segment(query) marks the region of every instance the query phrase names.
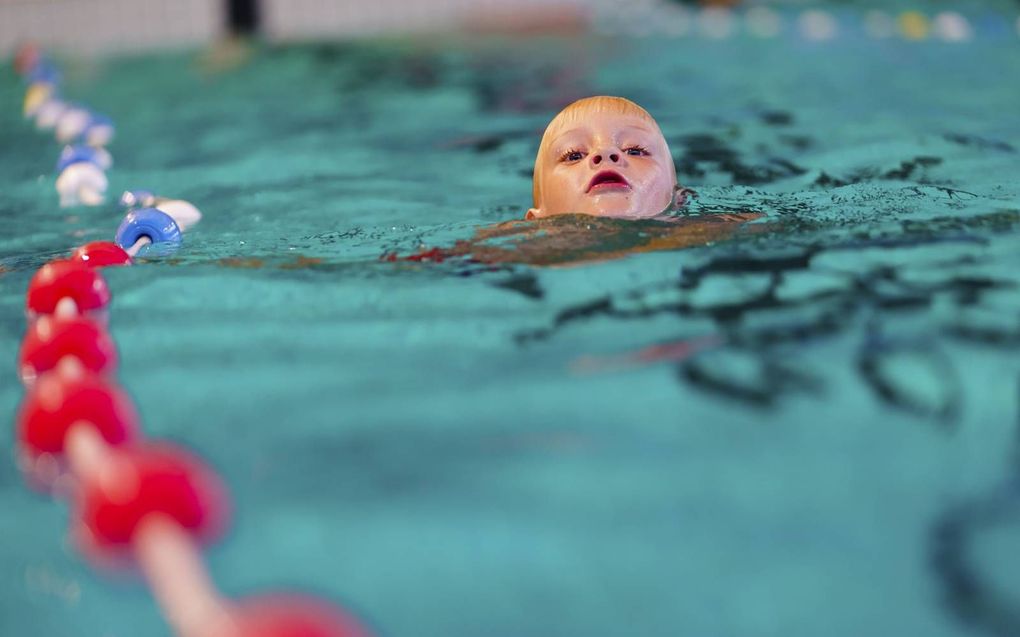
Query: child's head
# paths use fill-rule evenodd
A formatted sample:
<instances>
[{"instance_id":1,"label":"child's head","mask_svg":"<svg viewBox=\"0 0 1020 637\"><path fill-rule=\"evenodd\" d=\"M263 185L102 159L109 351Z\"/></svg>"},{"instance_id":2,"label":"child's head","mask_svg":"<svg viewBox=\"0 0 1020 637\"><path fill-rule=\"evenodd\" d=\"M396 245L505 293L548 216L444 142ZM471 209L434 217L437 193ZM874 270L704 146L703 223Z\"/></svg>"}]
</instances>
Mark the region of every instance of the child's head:
<instances>
[{"instance_id":1,"label":"child's head","mask_svg":"<svg viewBox=\"0 0 1020 637\"><path fill-rule=\"evenodd\" d=\"M674 165L668 146L656 122L643 108L624 98L599 96L578 100L565 108L553 118L543 135L535 162L533 190L535 206L528 211L528 218L539 218L568 213L616 217L650 217L660 214L672 205L677 183Z\"/></svg>"}]
</instances>

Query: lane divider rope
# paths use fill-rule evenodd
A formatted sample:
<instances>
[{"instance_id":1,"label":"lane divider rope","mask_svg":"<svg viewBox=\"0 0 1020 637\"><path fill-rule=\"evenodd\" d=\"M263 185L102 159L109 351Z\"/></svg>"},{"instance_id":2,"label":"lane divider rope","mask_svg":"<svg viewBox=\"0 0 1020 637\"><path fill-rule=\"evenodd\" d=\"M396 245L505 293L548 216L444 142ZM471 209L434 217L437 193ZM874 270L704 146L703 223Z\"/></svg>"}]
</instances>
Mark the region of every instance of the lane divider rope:
<instances>
[{"instance_id":1,"label":"lane divider rope","mask_svg":"<svg viewBox=\"0 0 1020 637\"><path fill-rule=\"evenodd\" d=\"M74 512L71 533L76 545L92 563L101 568L135 566L141 572L169 626L181 637L369 637L369 631L348 612L316 598L288 593L265 595L237 602L224 597L215 586L202 558L201 547L221 537L230 518L226 489L213 470L181 446L144 440L134 404L115 380L118 352L107 330L107 310L112 296L100 268L129 265L142 248L153 243L181 243L183 233L202 216L189 202L156 197L145 191L128 191L120 202L129 209L112 242L93 242L74 249L68 258L55 259L39 268L30 281L26 297L27 330L19 352L18 373L27 391L16 418L18 461L30 485L68 501ZM81 106L69 107L59 99L59 72L32 46L19 51L14 63L28 83L24 112L42 128L56 128L60 141L85 143L65 148L58 166L58 189L62 205L98 205L105 190L105 170L111 163L104 146L112 139L112 122ZM42 117L54 117L53 127L38 124ZM86 168L68 178L68 170L83 164Z\"/></svg>"}]
</instances>

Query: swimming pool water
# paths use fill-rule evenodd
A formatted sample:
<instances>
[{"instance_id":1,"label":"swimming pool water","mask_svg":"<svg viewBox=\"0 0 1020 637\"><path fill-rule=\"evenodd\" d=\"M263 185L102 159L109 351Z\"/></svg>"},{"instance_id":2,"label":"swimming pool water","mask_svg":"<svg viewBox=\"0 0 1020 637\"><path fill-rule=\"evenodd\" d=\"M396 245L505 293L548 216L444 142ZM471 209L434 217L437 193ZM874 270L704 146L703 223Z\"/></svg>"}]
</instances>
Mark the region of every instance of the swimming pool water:
<instances>
[{"instance_id":1,"label":"swimming pool water","mask_svg":"<svg viewBox=\"0 0 1020 637\"><path fill-rule=\"evenodd\" d=\"M206 215L176 254L104 273L114 294L111 328L122 358L120 379L137 402L147 433L187 444L219 470L234 495L233 531L208 557L215 581L230 595L283 586L313 591L352 606L384 636L545 635L954 635L1020 633L1018 426L1020 422L1020 119L1020 43L1001 37L959 45L847 39L821 44L792 39L668 40L604 37L566 40L392 41L254 48L240 67L218 67L207 52L124 58L93 65L66 59L67 93L111 115L118 124L110 193L140 187L194 201ZM674 152L681 181L700 192L688 214L752 209L768 214L769 229L699 248L556 268L382 261L381 255L449 245L487 224L521 216L529 203L531 167L540 132L555 110L575 97L604 93L630 96L657 116ZM142 586L95 574L63 541L68 514L27 490L12 461L0 462L0 634L161 636L167 630ZM76 244L110 238L121 216L115 208L59 210L50 172L59 147L19 119L22 88L7 68L0 74L0 325L0 354L11 370L0 388L0 411L12 417L22 393L12 368L24 326L23 297L32 269ZM697 352L662 346L686 341L702 344ZM5 458L14 452L9 434L0 438Z\"/></svg>"}]
</instances>

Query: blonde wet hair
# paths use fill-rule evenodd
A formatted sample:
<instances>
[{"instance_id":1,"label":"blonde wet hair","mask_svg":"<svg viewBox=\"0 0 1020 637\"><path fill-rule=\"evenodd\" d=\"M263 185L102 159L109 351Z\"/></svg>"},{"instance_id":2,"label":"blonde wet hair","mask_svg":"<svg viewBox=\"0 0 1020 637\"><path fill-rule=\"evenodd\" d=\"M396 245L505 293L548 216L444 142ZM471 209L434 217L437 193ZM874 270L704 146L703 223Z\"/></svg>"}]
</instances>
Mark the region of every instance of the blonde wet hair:
<instances>
[{"instance_id":1,"label":"blonde wet hair","mask_svg":"<svg viewBox=\"0 0 1020 637\"><path fill-rule=\"evenodd\" d=\"M540 180L540 163L555 135L564 125L582 121L591 113L609 113L633 116L646 121L662 136L661 130L653 117L642 107L630 100L615 96L592 96L577 100L563 108L548 124L542 137L535 161L533 183L533 204L536 208L540 206L542 191ZM675 168L670 155L669 164L675 176Z\"/></svg>"}]
</instances>

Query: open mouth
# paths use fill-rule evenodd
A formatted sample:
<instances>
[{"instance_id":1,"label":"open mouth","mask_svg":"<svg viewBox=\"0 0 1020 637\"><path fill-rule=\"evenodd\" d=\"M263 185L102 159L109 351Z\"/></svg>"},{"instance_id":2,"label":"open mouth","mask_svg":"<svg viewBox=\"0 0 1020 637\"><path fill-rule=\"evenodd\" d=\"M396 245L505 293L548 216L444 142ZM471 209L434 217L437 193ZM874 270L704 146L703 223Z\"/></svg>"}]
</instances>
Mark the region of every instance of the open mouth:
<instances>
[{"instance_id":1,"label":"open mouth","mask_svg":"<svg viewBox=\"0 0 1020 637\"><path fill-rule=\"evenodd\" d=\"M629 184L623 176L616 172L611 170L603 171L596 174L589 183L586 192L591 192L599 190L620 189L630 189Z\"/></svg>"}]
</instances>

